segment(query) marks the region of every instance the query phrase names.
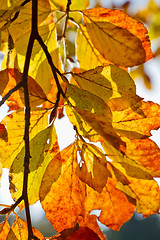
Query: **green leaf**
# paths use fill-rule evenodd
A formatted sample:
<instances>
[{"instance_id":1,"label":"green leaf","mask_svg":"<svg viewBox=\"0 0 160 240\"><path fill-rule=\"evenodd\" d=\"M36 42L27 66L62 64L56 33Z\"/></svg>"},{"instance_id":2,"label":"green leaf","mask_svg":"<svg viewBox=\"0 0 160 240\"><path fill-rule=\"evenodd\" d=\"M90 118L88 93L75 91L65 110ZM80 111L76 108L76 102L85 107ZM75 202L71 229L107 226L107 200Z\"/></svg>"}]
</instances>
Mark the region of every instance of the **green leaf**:
<instances>
[{"instance_id":1,"label":"green leaf","mask_svg":"<svg viewBox=\"0 0 160 240\"><path fill-rule=\"evenodd\" d=\"M56 133L54 126L55 125L52 125L38 133L30 142L30 156L31 154L30 163L30 170L28 182L28 191L29 203L32 204L39 200L39 190L41 183L42 178L46 168L49 163L53 158L59 151L58 143ZM11 191L13 199L17 199L21 196L23 187L23 169L24 169L23 165L25 150L24 146L21 151L19 153L15 158L10 169L10 171L9 175L11 180L10 181L12 185L16 189L11 189Z\"/></svg>"}]
</instances>

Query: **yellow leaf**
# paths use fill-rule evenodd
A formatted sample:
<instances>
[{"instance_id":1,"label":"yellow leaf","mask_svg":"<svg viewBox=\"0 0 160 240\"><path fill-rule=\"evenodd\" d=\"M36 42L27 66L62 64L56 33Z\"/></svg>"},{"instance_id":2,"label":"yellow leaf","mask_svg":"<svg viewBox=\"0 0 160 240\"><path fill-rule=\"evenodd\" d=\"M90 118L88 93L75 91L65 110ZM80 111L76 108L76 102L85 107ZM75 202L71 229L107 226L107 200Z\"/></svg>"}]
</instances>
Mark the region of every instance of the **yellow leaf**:
<instances>
[{"instance_id":1,"label":"yellow leaf","mask_svg":"<svg viewBox=\"0 0 160 240\"><path fill-rule=\"evenodd\" d=\"M106 60L98 51L94 46L92 42L89 37L88 33L85 26L81 25L80 24L80 29L79 27L77 31L76 44L76 53L78 62L81 69L86 70L90 69L106 64L110 64L110 61Z\"/></svg>"},{"instance_id":2,"label":"yellow leaf","mask_svg":"<svg viewBox=\"0 0 160 240\"><path fill-rule=\"evenodd\" d=\"M24 117L24 109L20 109L16 111L5 117L2 122L5 126L7 131L8 137L7 141L5 141L2 137L0 140L0 161L2 162L3 168L10 168L11 165L13 161L16 156L21 150L24 145L24 139L23 141L24 131L24 124L25 126ZM48 126L48 111L42 108L34 108L31 113L30 138L31 139L36 136L38 132L42 130L46 127Z\"/></svg>"},{"instance_id":3,"label":"yellow leaf","mask_svg":"<svg viewBox=\"0 0 160 240\"><path fill-rule=\"evenodd\" d=\"M28 178L28 192L29 204L31 205L35 203L35 202L39 200L39 190L41 183L42 178L46 168L49 163L52 159L59 151L58 143L56 133L54 126L55 125L52 125L38 133L30 142L30 153L31 157L30 162L30 172ZM22 194L23 184L23 171L24 169L23 162L25 151L24 146L22 149L15 158L10 169L9 178L10 176L10 181L12 185L15 189L11 190L12 198L17 200L21 195ZM20 204L21 205L24 203Z\"/></svg>"},{"instance_id":4,"label":"yellow leaf","mask_svg":"<svg viewBox=\"0 0 160 240\"><path fill-rule=\"evenodd\" d=\"M80 181L75 173L75 169L77 166L76 153L76 149L75 145L70 145L59 153L49 164L43 177L40 189L40 200L43 208L46 213L46 216L53 226L55 230L59 232L65 229L74 227L79 215L83 216L84 212L84 206L83 208L84 200L84 190Z\"/></svg>"},{"instance_id":5,"label":"yellow leaf","mask_svg":"<svg viewBox=\"0 0 160 240\"><path fill-rule=\"evenodd\" d=\"M107 167L107 162L106 158L104 154L99 148L94 145L85 143L78 141L78 151L80 155L82 164L82 166L77 165L76 173L80 180L84 182L97 191L100 192L102 191L104 186L106 185L109 173Z\"/></svg>"},{"instance_id":6,"label":"yellow leaf","mask_svg":"<svg viewBox=\"0 0 160 240\"><path fill-rule=\"evenodd\" d=\"M89 0L85 0L81 1L77 0L72 0L71 3L70 9L73 10L79 10L87 8L89 4ZM66 10L67 2L67 0L60 0L62 1L56 0L51 0L55 5L59 7L63 10Z\"/></svg>"},{"instance_id":7,"label":"yellow leaf","mask_svg":"<svg viewBox=\"0 0 160 240\"><path fill-rule=\"evenodd\" d=\"M120 149L121 145L124 146L126 145L124 143L115 132L112 126L112 114L108 106L102 99L86 90L81 89L74 85L69 85L67 86L67 90L66 95L72 105L72 108L76 110L87 123L100 135L105 139L107 139L118 149Z\"/></svg>"},{"instance_id":8,"label":"yellow leaf","mask_svg":"<svg viewBox=\"0 0 160 240\"><path fill-rule=\"evenodd\" d=\"M72 73L72 75L74 79L82 89L86 90L96 95L101 98L107 103L109 102L112 109L117 108L114 110L118 110L120 111L125 108L127 108L132 105L140 101L141 98L136 95L136 87L134 82L128 73L124 70L114 65L108 65L110 66L103 67L101 66L91 70L86 71L82 73L76 74L78 73Z\"/></svg>"},{"instance_id":9,"label":"yellow leaf","mask_svg":"<svg viewBox=\"0 0 160 240\"><path fill-rule=\"evenodd\" d=\"M118 65L126 67L130 67L141 64L152 58L153 55L151 51L149 37L148 39L147 31L143 24L132 18L123 12L119 10L114 10L102 8L92 8L94 9L83 10L82 12L84 16L84 21L89 36L94 46L100 53L104 58Z\"/></svg>"},{"instance_id":10,"label":"yellow leaf","mask_svg":"<svg viewBox=\"0 0 160 240\"><path fill-rule=\"evenodd\" d=\"M89 139L89 140L94 142L101 141L102 139L102 137L87 123L77 111L73 108L67 105L66 104L65 109L66 113L70 121L73 125L74 126L76 126L76 128L79 134L84 137Z\"/></svg>"},{"instance_id":11,"label":"yellow leaf","mask_svg":"<svg viewBox=\"0 0 160 240\"><path fill-rule=\"evenodd\" d=\"M8 240L24 240L28 239L28 230L26 221L23 220L17 216L16 215L16 219L13 224L8 234L7 239ZM33 233L39 240L44 240L44 237L43 236L37 229L33 228L32 227Z\"/></svg>"},{"instance_id":12,"label":"yellow leaf","mask_svg":"<svg viewBox=\"0 0 160 240\"><path fill-rule=\"evenodd\" d=\"M40 86L43 90L46 95L49 93L52 87L52 82L54 78L50 67L46 58L46 56L43 50L37 41L34 44L31 58L29 71L28 75L34 79ZM13 50L9 55L5 55L2 62L2 70L6 69L7 68L17 68L22 73L23 71L27 46L30 34L30 31L28 31L19 38L15 40L15 47ZM41 26L39 28L39 34L41 35L44 42L47 46L48 50L50 53L54 63L56 67L60 68L61 64L60 62L58 46L56 36L55 25L53 24Z\"/></svg>"}]
</instances>

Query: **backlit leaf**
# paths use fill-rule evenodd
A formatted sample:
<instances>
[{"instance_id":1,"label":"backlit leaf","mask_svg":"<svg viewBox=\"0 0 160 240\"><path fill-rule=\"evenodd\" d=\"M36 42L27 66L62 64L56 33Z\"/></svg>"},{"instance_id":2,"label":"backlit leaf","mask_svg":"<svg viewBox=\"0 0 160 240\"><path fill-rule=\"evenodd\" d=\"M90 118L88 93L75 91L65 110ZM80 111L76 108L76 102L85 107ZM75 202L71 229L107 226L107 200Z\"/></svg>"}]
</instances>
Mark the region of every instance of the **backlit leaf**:
<instances>
[{"instance_id":1,"label":"backlit leaf","mask_svg":"<svg viewBox=\"0 0 160 240\"><path fill-rule=\"evenodd\" d=\"M118 65L126 67L133 66L144 63L146 61L152 58L152 54L150 46L149 37L148 39L147 31L143 24L130 17L122 11L118 10L114 10L103 8L92 8L94 9L83 10L82 12L84 16L84 20L88 34L94 46L102 55L106 59Z\"/></svg>"},{"instance_id":2,"label":"backlit leaf","mask_svg":"<svg viewBox=\"0 0 160 240\"><path fill-rule=\"evenodd\" d=\"M74 227L79 215L83 216L84 212L83 202L84 200L84 190L78 178L75 173L75 168L77 167L76 150L75 145L70 145L59 153L49 164L43 177L40 189L40 200L43 208L46 213L46 216L53 226L55 230L59 232L65 229Z\"/></svg>"},{"instance_id":3,"label":"backlit leaf","mask_svg":"<svg viewBox=\"0 0 160 240\"><path fill-rule=\"evenodd\" d=\"M112 126L112 114L108 106L102 99L86 90L83 90L74 85L69 84L71 85L68 85L66 95L72 105L72 108L76 110L87 123L100 135L105 139L107 139L118 149L120 149L120 145L124 146L125 145L123 142L115 132Z\"/></svg>"},{"instance_id":4,"label":"backlit leaf","mask_svg":"<svg viewBox=\"0 0 160 240\"><path fill-rule=\"evenodd\" d=\"M7 168L11 168L10 167L14 159L21 150L24 145L24 139L23 141L24 131L24 124L25 126L24 117L24 109L21 109L16 111L5 117L1 123L5 125L7 131L8 137L7 141L5 141L2 137L0 140L0 159L2 163L3 167ZM31 114L30 136L30 140L31 139L36 136L35 135L46 127L48 126L48 111L42 108L35 108L37 109L33 109L33 111Z\"/></svg>"},{"instance_id":5,"label":"backlit leaf","mask_svg":"<svg viewBox=\"0 0 160 240\"><path fill-rule=\"evenodd\" d=\"M99 52L94 46L91 40L90 39L85 26L81 25L80 24L80 29L79 27L77 31L76 44L76 51L77 59L81 69L86 70L94 68L101 65L108 64L111 62L107 60L99 53Z\"/></svg>"},{"instance_id":6,"label":"backlit leaf","mask_svg":"<svg viewBox=\"0 0 160 240\"><path fill-rule=\"evenodd\" d=\"M81 1L77 0L73 0L71 1L72 3L70 7L71 10L79 10L87 8L89 4L89 0L85 0ZM67 2L67 0L60 0L62 1L56 0L52 0L52 1L55 5L59 7L63 10L66 10Z\"/></svg>"},{"instance_id":7,"label":"backlit leaf","mask_svg":"<svg viewBox=\"0 0 160 240\"><path fill-rule=\"evenodd\" d=\"M8 69L0 71L0 93L2 96L2 97L10 90L14 87L21 81L22 75L17 69ZM46 101L46 96L42 89L33 78L29 77L28 78L28 82L30 98L30 104L32 107L37 106L41 104L45 101ZM7 102L11 110L12 109L13 111L14 108L18 106L20 107L24 106L24 92L23 88L20 88L19 90L15 92L8 98Z\"/></svg>"},{"instance_id":8,"label":"backlit leaf","mask_svg":"<svg viewBox=\"0 0 160 240\"><path fill-rule=\"evenodd\" d=\"M99 226L97 222L97 217L98 216L94 215L87 214L85 217L85 219L83 219L80 217L79 216L79 220L78 222L81 228L82 227L87 227L92 230L98 235L99 239L103 240L106 239L105 234L102 233Z\"/></svg>"},{"instance_id":9,"label":"backlit leaf","mask_svg":"<svg viewBox=\"0 0 160 240\"><path fill-rule=\"evenodd\" d=\"M1 240L6 239L7 236L10 229L9 223L8 222L6 218L5 221L1 223L0 224L0 238Z\"/></svg>"},{"instance_id":10,"label":"backlit leaf","mask_svg":"<svg viewBox=\"0 0 160 240\"><path fill-rule=\"evenodd\" d=\"M109 174L107 167L107 161L105 156L101 150L97 147L94 145L81 142L78 141L78 150L81 157L82 166L77 166L76 173L79 178L95 190L99 192L101 192L104 186L106 185L108 176Z\"/></svg>"},{"instance_id":11,"label":"backlit leaf","mask_svg":"<svg viewBox=\"0 0 160 240\"><path fill-rule=\"evenodd\" d=\"M148 170L143 162L145 160L145 156L138 156L140 153L140 151L137 152L137 156L134 158L135 151L133 154L133 158L130 154L123 155L115 149L106 142L102 145L108 157L114 161L112 164L114 167L114 173L119 183L115 186L132 198L136 200L137 211L142 213L146 216L157 213L159 209L160 195L159 187L158 185L151 175L154 168L156 173L156 167L150 168L149 165ZM151 155L147 157L149 158L151 162L153 158L153 165L158 164L159 160L154 159L154 155L151 151ZM143 146L137 144L137 148ZM126 147L126 151L127 153L127 148L129 144ZM143 147L142 149L143 152ZM141 164L142 161L142 166ZM147 166L147 161L146 164Z\"/></svg>"},{"instance_id":12,"label":"backlit leaf","mask_svg":"<svg viewBox=\"0 0 160 240\"><path fill-rule=\"evenodd\" d=\"M39 190L41 183L42 178L46 168L48 164L52 159L59 151L59 149L55 130L54 125L51 125L51 126L43 130L36 135L30 142L30 153L31 157L30 162L30 171L28 181L28 193L29 203L32 204L39 200ZM25 152L24 146L19 154L18 154L14 160L10 169L10 182L14 185L15 189L14 192L11 188L12 197L13 199L17 199L21 196L22 192L23 184L22 178L23 180L23 160Z\"/></svg>"},{"instance_id":13,"label":"backlit leaf","mask_svg":"<svg viewBox=\"0 0 160 240\"><path fill-rule=\"evenodd\" d=\"M106 186L102 190L101 194L88 187L87 190L87 195L85 203L85 207L86 211L92 211L93 209L97 209L101 210L101 212L99 218L100 222L113 229L114 230L119 230L123 223L129 220L132 216L135 208L134 204L130 202L126 195L118 189L116 188L117 180L114 174L114 172L112 168L108 162L108 169L112 175L113 176L108 178Z\"/></svg>"},{"instance_id":14,"label":"backlit leaf","mask_svg":"<svg viewBox=\"0 0 160 240\"><path fill-rule=\"evenodd\" d=\"M89 70L82 73L76 74L78 73L72 73L72 75L74 79L82 89L89 91L94 94L101 98L106 102L108 103L110 99L110 106L112 106L112 110L115 106L116 110L122 111L121 110L133 105L141 100L140 99L136 94L136 87L134 82L128 73L124 70L114 65L108 65L110 66L102 67L98 67L92 70Z\"/></svg>"},{"instance_id":15,"label":"backlit leaf","mask_svg":"<svg viewBox=\"0 0 160 240\"><path fill-rule=\"evenodd\" d=\"M120 112L116 111L112 111L113 117L113 126L116 132L122 136L132 139L140 139L149 137L151 135L150 131L155 129L155 130L159 128L160 126L159 122L160 112L160 107L158 104L151 102L147 102L141 101L132 107Z\"/></svg>"},{"instance_id":16,"label":"backlit leaf","mask_svg":"<svg viewBox=\"0 0 160 240\"><path fill-rule=\"evenodd\" d=\"M12 227L11 227L7 237L7 240L24 240L28 239L28 230L26 221L23 220L17 216L16 215L16 219L13 224ZM43 236L37 229L33 228L33 233L39 240L43 240L44 238Z\"/></svg>"},{"instance_id":17,"label":"backlit leaf","mask_svg":"<svg viewBox=\"0 0 160 240\"><path fill-rule=\"evenodd\" d=\"M38 42L36 41L34 44L33 50L31 58L29 71L28 75L34 79L40 86L43 90L46 95L51 91L52 85L52 83L54 88L55 88L55 83L53 84L53 79L54 79L53 74L47 60L44 52ZM23 69L25 60L25 56L27 48L27 44L29 39L30 33L30 31L28 31L15 41L15 49L8 55L4 56L2 63L2 70L5 70L7 68L15 68L19 69L20 72L23 72ZM50 52L51 56L56 67L60 68L61 64L60 62L59 53L56 36L55 27L54 22L53 24L41 26L39 28L39 33L42 37L43 40L45 44L47 44L48 51ZM54 101L56 96L56 91L54 96L49 96L48 99Z\"/></svg>"}]
</instances>

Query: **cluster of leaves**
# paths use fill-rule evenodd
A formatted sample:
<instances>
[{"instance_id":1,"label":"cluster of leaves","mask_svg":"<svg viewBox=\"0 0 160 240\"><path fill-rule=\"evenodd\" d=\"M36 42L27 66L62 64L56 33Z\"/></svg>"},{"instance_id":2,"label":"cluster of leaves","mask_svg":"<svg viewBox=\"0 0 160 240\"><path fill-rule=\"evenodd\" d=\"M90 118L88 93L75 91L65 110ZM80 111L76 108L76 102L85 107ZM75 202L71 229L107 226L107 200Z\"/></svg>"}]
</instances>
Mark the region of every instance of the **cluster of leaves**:
<instances>
[{"instance_id":1,"label":"cluster of leaves","mask_svg":"<svg viewBox=\"0 0 160 240\"><path fill-rule=\"evenodd\" d=\"M135 209L145 217L159 212L160 204L160 197L159 186L153 178L160 177L160 149L150 138L152 129L158 129L160 125L160 106L152 102L144 102L136 93L135 83L128 73L128 67L136 66L150 60L153 56L147 31L144 25L122 11L114 9L99 8L87 9L90 0L62 0L17 0L9 1L5 0L0 3L1 50L4 54L0 75L0 93L2 97L1 105L6 101L9 107L10 114L4 118L0 124L0 154L1 168L9 168L10 191L15 203L11 206L4 206L0 213L7 214L5 221L0 226L0 239L44 239L41 233L32 228L29 213L29 206L40 200L42 206L48 219L59 234L49 239L89 239L105 239L97 224L97 217L91 213L95 209L101 210L98 221L115 230L119 230L122 225L131 218ZM62 118L64 109L75 131L75 141L60 152L54 121L56 117ZM16 219L10 228L7 218L17 205L23 210L25 206L27 218L26 222L16 215ZM67 38L72 30L76 28L75 57L73 58L67 46ZM97 142L101 144L102 148L97 147Z\"/></svg>"}]
</instances>

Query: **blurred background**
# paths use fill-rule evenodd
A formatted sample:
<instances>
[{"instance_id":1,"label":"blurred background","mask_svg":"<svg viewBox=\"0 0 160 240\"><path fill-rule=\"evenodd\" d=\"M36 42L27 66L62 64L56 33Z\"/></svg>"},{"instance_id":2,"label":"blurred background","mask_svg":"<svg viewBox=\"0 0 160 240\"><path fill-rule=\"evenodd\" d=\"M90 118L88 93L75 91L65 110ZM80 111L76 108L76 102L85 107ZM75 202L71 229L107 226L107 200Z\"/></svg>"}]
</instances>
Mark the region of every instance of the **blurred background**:
<instances>
[{"instance_id":1,"label":"blurred background","mask_svg":"<svg viewBox=\"0 0 160 240\"><path fill-rule=\"evenodd\" d=\"M132 0L128 1L122 0L90 0L90 4L89 8L96 7L118 8L144 23L148 30L151 43L152 50L154 54L154 58L145 64L130 69L131 77L134 79L137 86L137 94L142 97L147 101L150 100L160 104L160 0ZM160 217L156 214L145 219L139 214L135 213L132 219L123 225L120 231L118 232L111 230L101 224L100 225L101 229L106 233L108 240L160 240ZM44 236L49 237L56 233L52 226L46 218L39 202L30 207L31 211L33 226L40 230ZM62 149L74 141L74 137L75 133L67 118L65 117L55 122L61 150ZM5 169L2 176L0 192L0 204L12 204L13 202L9 193L8 170ZM153 130L151 138L160 146L160 130ZM72 34L69 34L67 39L69 46L73 46L73 39L75 36L76 29L73 29ZM1 117L1 120L7 112L7 106L0 107ZM16 212L25 220L24 211L20 213L18 208ZM11 224L14 219L14 214L11 214L9 218ZM74 58L74 50L71 50L70 57ZM61 128L62 124L66 131L62 133ZM0 222L4 220L4 216L0 216Z\"/></svg>"}]
</instances>

